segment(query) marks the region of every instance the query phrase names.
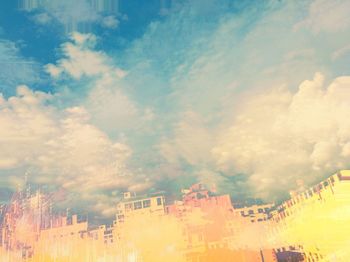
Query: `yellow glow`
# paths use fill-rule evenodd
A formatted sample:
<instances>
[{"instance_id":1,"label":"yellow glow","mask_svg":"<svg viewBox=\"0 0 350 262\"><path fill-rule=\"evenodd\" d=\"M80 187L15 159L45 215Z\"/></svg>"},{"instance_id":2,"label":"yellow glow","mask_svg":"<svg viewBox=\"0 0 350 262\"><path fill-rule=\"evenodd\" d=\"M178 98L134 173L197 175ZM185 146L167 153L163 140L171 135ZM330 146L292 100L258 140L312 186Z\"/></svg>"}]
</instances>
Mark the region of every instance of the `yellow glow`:
<instances>
[{"instance_id":1,"label":"yellow glow","mask_svg":"<svg viewBox=\"0 0 350 262\"><path fill-rule=\"evenodd\" d=\"M66 217L50 215L50 226L40 226L49 213L40 203L41 198L38 194L27 200L31 203L34 197L39 204L20 209L18 198L14 200L5 213L1 231L0 261L60 262L87 261L136 261L156 262L217 261L263 261L276 261L275 252L279 248L299 251L310 261L350 261L350 252L348 248L350 241L350 171L341 171L308 191L297 194L270 213L271 219L267 221L267 214L262 212L263 206L257 206L234 209L228 196L209 196L208 192L196 185L185 193L182 201L178 201L166 207L164 197L138 198L130 198L118 205L116 219L112 226L102 226L93 229L89 228L87 220L80 222L74 215L68 223ZM38 216L38 208L45 211Z\"/></svg>"}]
</instances>

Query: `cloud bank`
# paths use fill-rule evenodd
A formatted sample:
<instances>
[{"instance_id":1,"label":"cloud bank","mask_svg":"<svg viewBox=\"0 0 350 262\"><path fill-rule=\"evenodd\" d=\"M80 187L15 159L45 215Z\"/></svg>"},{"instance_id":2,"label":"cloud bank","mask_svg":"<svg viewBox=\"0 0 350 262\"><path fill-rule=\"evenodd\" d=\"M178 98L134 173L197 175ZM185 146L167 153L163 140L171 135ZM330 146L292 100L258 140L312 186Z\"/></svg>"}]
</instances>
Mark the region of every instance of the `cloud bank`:
<instances>
[{"instance_id":1,"label":"cloud bank","mask_svg":"<svg viewBox=\"0 0 350 262\"><path fill-rule=\"evenodd\" d=\"M298 187L297 182L303 180L305 185L311 185L322 179L324 175L328 175L340 169L349 167L350 123L348 116L350 110L348 100L350 96L350 76L335 78L327 87L324 83L324 76L317 72L313 80L307 80L303 82L295 93L285 88L275 88L266 90L262 93L250 95L236 107L236 115L232 120L232 124L219 135L218 144L212 149L218 168L232 172L245 173L249 176L249 181L255 189L259 196L265 197L280 193L284 190Z\"/></svg>"},{"instance_id":2,"label":"cloud bank","mask_svg":"<svg viewBox=\"0 0 350 262\"><path fill-rule=\"evenodd\" d=\"M124 189L135 183L132 171L127 168L127 161L133 152L126 143L111 141L104 132L89 123L89 113L82 107L73 107L60 110L47 104L55 97L46 93L32 91L26 86L18 86L16 95L8 98L0 97L0 145L2 149L0 155L0 170L17 170L19 177L24 176L24 172L30 171L30 181L37 184L51 185L71 193L78 194L80 199L83 199L92 205L92 211L107 212L100 207L110 204L110 208L114 206L103 197L113 192L118 193L118 189ZM117 194L113 198L118 199ZM13 179L14 183L19 181Z\"/></svg>"}]
</instances>

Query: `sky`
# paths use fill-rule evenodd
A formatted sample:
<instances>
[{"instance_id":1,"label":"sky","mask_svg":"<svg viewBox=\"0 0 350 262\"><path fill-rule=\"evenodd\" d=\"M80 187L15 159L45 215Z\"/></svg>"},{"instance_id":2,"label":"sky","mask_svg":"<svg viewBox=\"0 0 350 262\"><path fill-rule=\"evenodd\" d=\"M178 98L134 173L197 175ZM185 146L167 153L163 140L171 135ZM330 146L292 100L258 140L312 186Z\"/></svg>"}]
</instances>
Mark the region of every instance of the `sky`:
<instances>
[{"instance_id":1,"label":"sky","mask_svg":"<svg viewBox=\"0 0 350 262\"><path fill-rule=\"evenodd\" d=\"M34 185L54 190L61 204L103 217L113 217L116 204L123 191L133 191L140 194L163 191L175 194L183 187L200 181L219 193L229 193L235 202L254 197L267 202L279 201L285 198L290 190L301 190L316 183L340 169L349 168L350 146L350 18L347 11L350 7L349 0L311 0L303 1L269 0L259 1L237 0L66 0L5 0L0 3L0 196L3 200L12 192L23 185L25 176Z\"/></svg>"}]
</instances>

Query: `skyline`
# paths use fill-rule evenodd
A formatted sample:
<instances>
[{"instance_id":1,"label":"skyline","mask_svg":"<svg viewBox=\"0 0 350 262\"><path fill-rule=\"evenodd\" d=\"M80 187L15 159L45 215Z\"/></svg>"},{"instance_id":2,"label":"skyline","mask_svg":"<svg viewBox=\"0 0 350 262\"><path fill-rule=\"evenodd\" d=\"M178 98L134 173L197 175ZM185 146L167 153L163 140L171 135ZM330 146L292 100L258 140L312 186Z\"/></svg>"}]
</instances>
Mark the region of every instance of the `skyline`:
<instances>
[{"instance_id":1,"label":"skyline","mask_svg":"<svg viewBox=\"0 0 350 262\"><path fill-rule=\"evenodd\" d=\"M243 261L247 262L324 261L347 261L349 257L347 246L349 226L348 224L350 196L350 170L341 170L302 192L291 193L290 199L278 205L273 204L242 206L233 205L228 194L216 194L201 184L195 184L188 188L181 190L182 198L169 201L162 192L146 196L139 196L126 191L117 206L117 210L113 221L106 224L92 224L90 219L68 211L64 214L55 212L52 208L55 201L50 195L37 191L33 194L29 188L15 194L8 205L0 207L2 222L0 226L0 257L6 261L136 261L219 261Z\"/></svg>"},{"instance_id":2,"label":"skyline","mask_svg":"<svg viewBox=\"0 0 350 262\"><path fill-rule=\"evenodd\" d=\"M116 196L125 191L144 193L162 190L174 193L197 182L216 187L218 192L230 192L233 199L260 198L267 202L286 200L288 191L307 187L323 179L337 170L349 168L350 144L350 120L348 116L350 92L349 61L350 20L346 11L350 8L350 2L322 0L306 1L243 1L215 0L161 1L87 1L2 1L0 7L0 107L0 175L3 200L21 184L25 173L29 172L30 183L61 192L72 207L87 208L101 217L110 217L115 213Z\"/></svg>"}]
</instances>

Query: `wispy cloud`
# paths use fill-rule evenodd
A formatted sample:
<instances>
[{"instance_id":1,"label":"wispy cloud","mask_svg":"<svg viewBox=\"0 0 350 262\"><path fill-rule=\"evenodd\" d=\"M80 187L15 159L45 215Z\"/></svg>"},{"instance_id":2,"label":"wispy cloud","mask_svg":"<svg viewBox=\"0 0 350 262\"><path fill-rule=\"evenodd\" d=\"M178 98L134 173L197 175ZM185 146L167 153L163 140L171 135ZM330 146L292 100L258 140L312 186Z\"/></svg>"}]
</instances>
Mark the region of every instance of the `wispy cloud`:
<instances>
[{"instance_id":1,"label":"wispy cloud","mask_svg":"<svg viewBox=\"0 0 350 262\"><path fill-rule=\"evenodd\" d=\"M350 19L347 11L350 7L350 3L347 1L335 0L337 1L321 0L312 1L308 9L308 14L306 18L302 21L297 24L295 28L300 28L305 27L310 29L314 33L331 32L329 33L339 32L343 32L349 29L350 25Z\"/></svg>"},{"instance_id":2,"label":"wispy cloud","mask_svg":"<svg viewBox=\"0 0 350 262\"><path fill-rule=\"evenodd\" d=\"M39 77L40 65L36 62L30 59L26 59L20 55L19 49L14 42L6 40L0 38L0 92L8 94L14 94L16 85L28 83L28 84L39 81Z\"/></svg>"},{"instance_id":3,"label":"wispy cloud","mask_svg":"<svg viewBox=\"0 0 350 262\"><path fill-rule=\"evenodd\" d=\"M34 14L34 20L39 24L49 26L54 20L64 26L66 32L81 31L85 32L90 31L92 24L101 24L110 28L116 28L118 19L117 21L112 15L119 15L119 1L117 0L108 1L104 0L95 0L91 1L85 0L78 0L74 1L64 0L52 0L48 1L34 0L20 0L20 8L23 10ZM105 14L109 14L106 17Z\"/></svg>"}]
</instances>

